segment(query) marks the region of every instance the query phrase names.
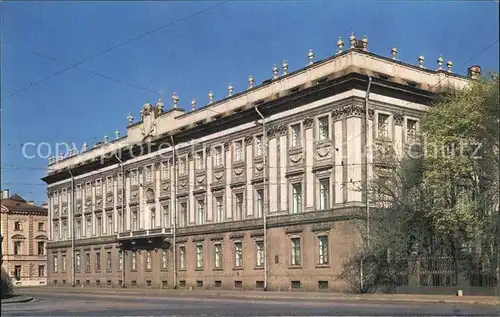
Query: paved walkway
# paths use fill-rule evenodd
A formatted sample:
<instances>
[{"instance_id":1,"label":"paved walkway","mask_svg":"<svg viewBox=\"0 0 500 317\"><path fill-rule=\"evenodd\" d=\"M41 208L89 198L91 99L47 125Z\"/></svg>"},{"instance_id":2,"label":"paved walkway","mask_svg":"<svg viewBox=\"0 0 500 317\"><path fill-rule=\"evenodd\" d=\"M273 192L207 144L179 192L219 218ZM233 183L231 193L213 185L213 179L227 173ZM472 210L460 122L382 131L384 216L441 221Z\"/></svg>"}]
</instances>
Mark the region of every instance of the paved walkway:
<instances>
[{"instance_id":1,"label":"paved walkway","mask_svg":"<svg viewBox=\"0 0 500 317\"><path fill-rule=\"evenodd\" d=\"M29 296L15 295L9 298L1 300L1 304L9 304L20 303L24 303L29 302L33 300L33 297Z\"/></svg>"},{"instance_id":2,"label":"paved walkway","mask_svg":"<svg viewBox=\"0 0 500 317\"><path fill-rule=\"evenodd\" d=\"M292 299L325 300L392 301L419 302L446 303L481 304L486 305L500 305L500 298L493 296L468 296L434 295L408 294L360 294L362 295L322 292L297 292L293 291L289 292L238 291L208 290L195 290L149 289L136 288L134 289L77 287L37 287L35 288L18 288L18 293L34 294L41 293L78 293L101 294L110 294L162 296L175 297L175 296L186 297L212 298L216 297L223 298L240 298L263 299Z\"/></svg>"}]
</instances>

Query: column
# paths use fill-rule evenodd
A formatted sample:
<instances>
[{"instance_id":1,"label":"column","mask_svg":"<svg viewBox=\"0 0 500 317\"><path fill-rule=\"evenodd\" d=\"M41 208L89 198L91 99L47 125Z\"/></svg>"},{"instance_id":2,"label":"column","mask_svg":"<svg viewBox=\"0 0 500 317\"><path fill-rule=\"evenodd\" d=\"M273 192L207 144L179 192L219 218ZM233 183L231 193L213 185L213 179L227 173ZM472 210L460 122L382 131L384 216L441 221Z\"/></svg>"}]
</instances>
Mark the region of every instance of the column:
<instances>
[{"instance_id":1,"label":"column","mask_svg":"<svg viewBox=\"0 0 500 317\"><path fill-rule=\"evenodd\" d=\"M303 129L304 129L305 141L304 147L305 149L305 179L303 191L303 196L305 193L305 202L304 206L306 211L313 210L314 208L314 176L312 172L312 168L314 163L314 136L312 127L313 119L309 118L306 120L304 120Z\"/></svg>"},{"instance_id":2,"label":"column","mask_svg":"<svg viewBox=\"0 0 500 317\"><path fill-rule=\"evenodd\" d=\"M345 181L343 175L343 168L342 163L344 154L343 147L343 123L341 118L336 118L332 117L332 120L335 120L333 124L334 142L334 168L333 170L335 183L334 184L334 196L335 198L334 203L336 204L343 203L343 182Z\"/></svg>"},{"instance_id":3,"label":"column","mask_svg":"<svg viewBox=\"0 0 500 317\"><path fill-rule=\"evenodd\" d=\"M279 206L280 211L287 211L287 203L288 191L286 174L288 162L288 154L287 139L286 135L282 135L278 134L277 139L280 145L280 158L279 156L280 164L280 177L279 181L280 191L280 208Z\"/></svg>"},{"instance_id":4,"label":"column","mask_svg":"<svg viewBox=\"0 0 500 317\"><path fill-rule=\"evenodd\" d=\"M278 189L278 185L279 181L277 177L278 173L278 167L277 138L269 138L268 155L268 160L267 164L268 168L268 176L269 190L267 195L269 204L269 212L273 213L278 211L278 199L277 195Z\"/></svg>"},{"instance_id":5,"label":"column","mask_svg":"<svg viewBox=\"0 0 500 317\"><path fill-rule=\"evenodd\" d=\"M362 144L364 136L362 129L362 118L359 116L351 116L346 118L347 142L347 155L348 159L347 172L347 176L348 202L358 201L362 201L362 192L360 189L362 185L362 166L363 162L362 157Z\"/></svg>"},{"instance_id":6,"label":"column","mask_svg":"<svg viewBox=\"0 0 500 317\"><path fill-rule=\"evenodd\" d=\"M254 197L253 184L252 186L251 181L253 174L253 160L254 154L253 149L255 145L253 139L251 145L245 148L246 172L246 191L244 196L245 202L245 213L244 218L249 217L249 218L253 217L253 209L254 211L253 202L253 195Z\"/></svg>"}]
</instances>

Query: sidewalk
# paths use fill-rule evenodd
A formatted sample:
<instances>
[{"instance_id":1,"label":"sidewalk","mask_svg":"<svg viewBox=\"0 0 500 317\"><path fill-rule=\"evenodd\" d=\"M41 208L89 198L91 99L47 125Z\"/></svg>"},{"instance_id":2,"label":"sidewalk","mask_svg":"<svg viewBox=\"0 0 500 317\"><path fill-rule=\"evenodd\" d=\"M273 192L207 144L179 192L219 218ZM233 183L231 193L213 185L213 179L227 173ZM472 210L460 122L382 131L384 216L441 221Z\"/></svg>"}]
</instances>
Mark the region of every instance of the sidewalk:
<instances>
[{"instance_id":1,"label":"sidewalk","mask_svg":"<svg viewBox=\"0 0 500 317\"><path fill-rule=\"evenodd\" d=\"M29 296L17 295L15 295L11 297L6 299L2 299L1 302L2 305L5 304L24 303L29 302L33 300L33 297Z\"/></svg>"},{"instance_id":2,"label":"sidewalk","mask_svg":"<svg viewBox=\"0 0 500 317\"><path fill-rule=\"evenodd\" d=\"M500 305L500 298L493 296L471 296L433 295L409 294L349 294L322 292L305 292L285 291L281 292L273 291L242 291L210 290L193 290L153 289L143 289L139 288L133 289L112 288L70 287L39 287L33 288L23 287L23 293L31 294L42 293L72 293L95 294L105 294L114 295L118 294L129 295L141 295L156 296L202 298L267 299L296 299L319 300L356 300L379 301L393 301L447 303L475 304L492 305Z\"/></svg>"}]
</instances>

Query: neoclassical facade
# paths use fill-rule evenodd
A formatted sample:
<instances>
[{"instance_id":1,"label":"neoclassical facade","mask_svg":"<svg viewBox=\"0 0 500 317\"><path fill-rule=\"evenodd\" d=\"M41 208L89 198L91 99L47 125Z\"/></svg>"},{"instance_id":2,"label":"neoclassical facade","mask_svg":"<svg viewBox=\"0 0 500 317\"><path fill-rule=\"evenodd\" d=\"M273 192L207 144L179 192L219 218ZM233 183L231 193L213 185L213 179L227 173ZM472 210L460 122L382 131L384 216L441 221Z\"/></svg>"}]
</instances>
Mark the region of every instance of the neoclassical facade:
<instances>
[{"instance_id":1,"label":"neoclassical facade","mask_svg":"<svg viewBox=\"0 0 500 317\"><path fill-rule=\"evenodd\" d=\"M451 62L443 70L443 60L438 58L438 70L425 68L423 55L416 66L397 61L395 47L390 58L368 52L366 40L351 39L351 48L344 51L341 42L337 54L320 61L314 61L314 53L309 52L309 65L291 73L284 62L281 71L275 66L271 78L258 85L250 75L248 89L234 94L231 84L226 97L216 101L213 91L208 94L208 104L198 109L194 100L190 112L180 108L179 97L174 93L171 109L165 110L161 99L156 105L146 104L141 108L141 120L135 123L129 114L126 136L104 141L90 149L84 144L84 151L49 160L50 173L43 179L48 185L51 240L48 245L49 284L110 287L177 287L213 289L342 290L348 286L338 276L346 259L359 241L359 226L364 224L363 213L369 203L362 189L367 180L383 174L382 157L388 146L401 154L414 142L420 118L438 93L448 87L464 87L471 79L451 72ZM479 76L479 67L472 67L469 76Z\"/></svg>"},{"instance_id":2,"label":"neoclassical facade","mask_svg":"<svg viewBox=\"0 0 500 317\"><path fill-rule=\"evenodd\" d=\"M47 260L46 247L48 239L48 210L41 206L37 206L31 201L27 201L17 194L9 196L9 190L2 190L0 224L0 228L2 239L2 244L1 248L2 254L2 267L6 270L15 286L33 286L46 285L47 279Z\"/></svg>"}]
</instances>

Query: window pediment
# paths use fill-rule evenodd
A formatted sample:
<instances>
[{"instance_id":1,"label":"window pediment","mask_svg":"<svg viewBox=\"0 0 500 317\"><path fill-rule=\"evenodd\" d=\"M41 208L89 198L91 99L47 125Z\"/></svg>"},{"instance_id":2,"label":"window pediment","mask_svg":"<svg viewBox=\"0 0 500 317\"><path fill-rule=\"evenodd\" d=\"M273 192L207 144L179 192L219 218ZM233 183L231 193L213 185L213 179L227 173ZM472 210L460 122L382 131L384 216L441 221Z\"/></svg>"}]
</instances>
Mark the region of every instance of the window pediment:
<instances>
[{"instance_id":1,"label":"window pediment","mask_svg":"<svg viewBox=\"0 0 500 317\"><path fill-rule=\"evenodd\" d=\"M19 234L16 234L12 236L11 239L18 239L16 240L22 239L22 240L26 239L23 235Z\"/></svg>"}]
</instances>

